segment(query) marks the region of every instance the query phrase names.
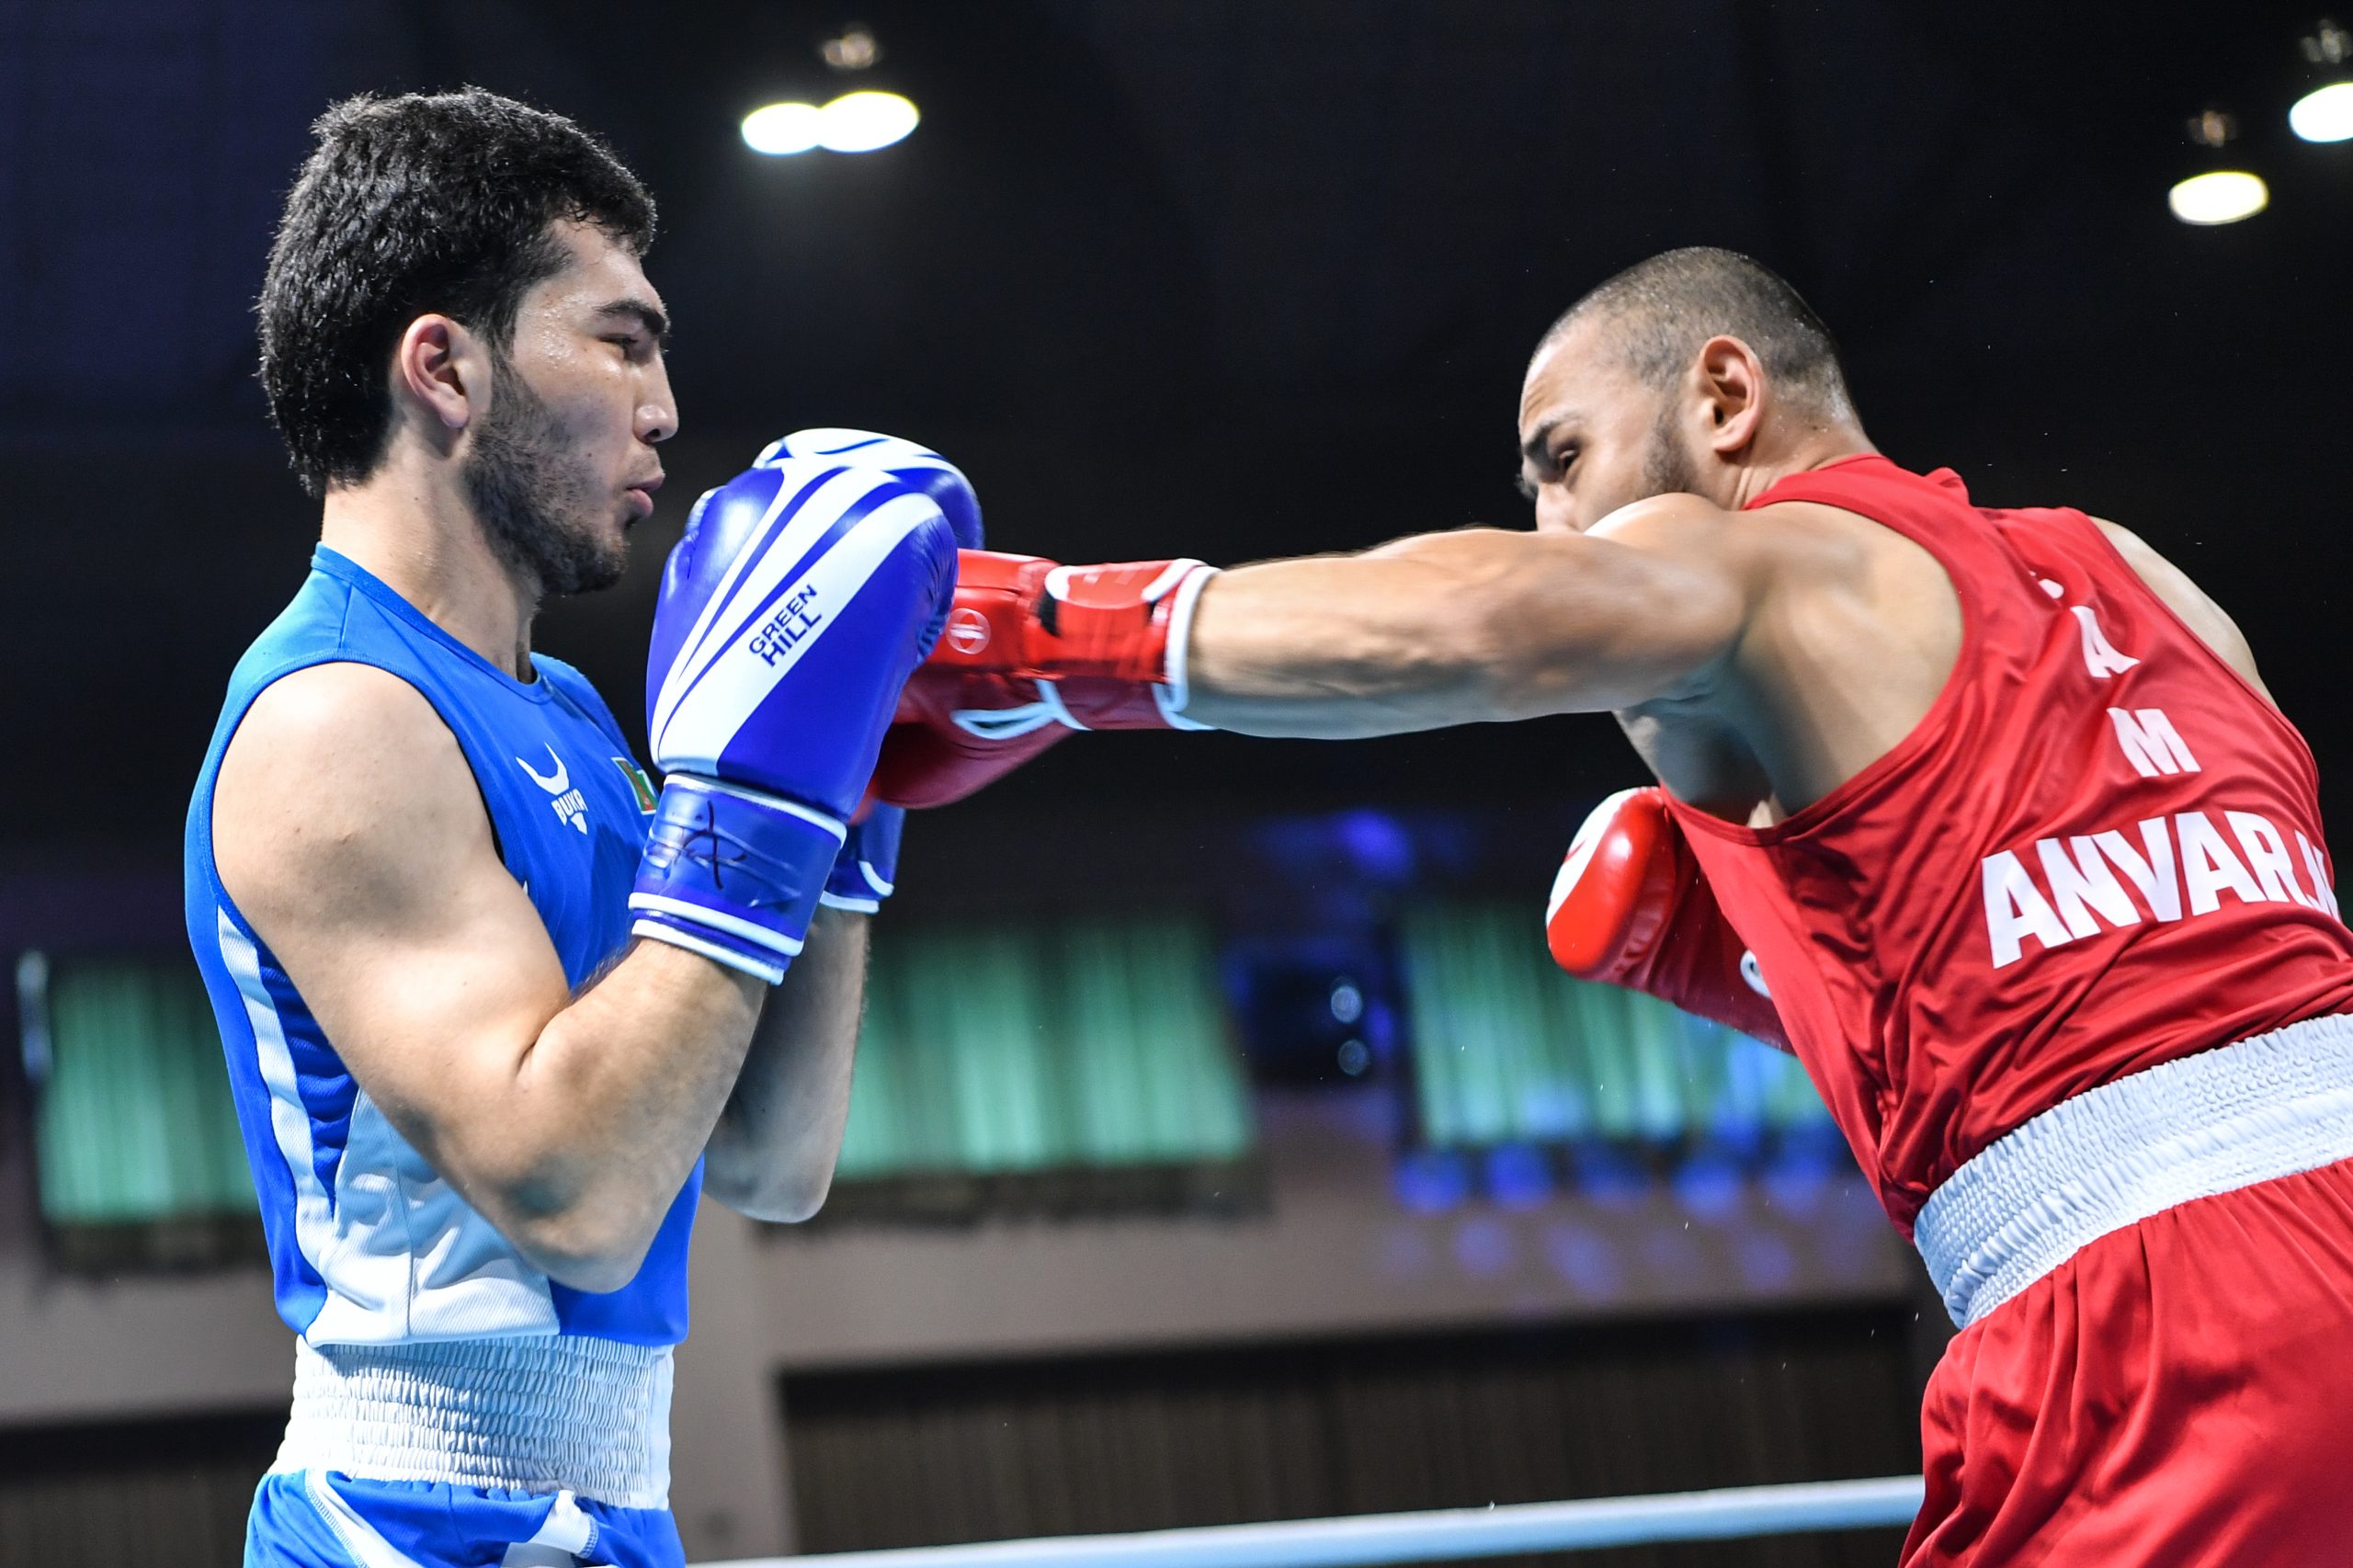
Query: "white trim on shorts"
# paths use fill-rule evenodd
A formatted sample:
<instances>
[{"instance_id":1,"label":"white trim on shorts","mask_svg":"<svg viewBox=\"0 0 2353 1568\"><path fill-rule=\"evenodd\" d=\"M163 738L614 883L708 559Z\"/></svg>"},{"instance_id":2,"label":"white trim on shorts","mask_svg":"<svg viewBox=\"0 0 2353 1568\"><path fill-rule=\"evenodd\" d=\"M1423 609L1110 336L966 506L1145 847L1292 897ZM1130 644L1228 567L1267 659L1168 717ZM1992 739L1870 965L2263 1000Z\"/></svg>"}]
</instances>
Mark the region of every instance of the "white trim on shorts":
<instances>
[{"instance_id":1,"label":"white trim on shorts","mask_svg":"<svg viewBox=\"0 0 2353 1568\"><path fill-rule=\"evenodd\" d=\"M1965 1164L1933 1192L1915 1221L1915 1242L1954 1322L1964 1328L2031 1285L2094 1240L2185 1202L2320 1167L2353 1156L2353 1016L2332 1014L2164 1063L2077 1095L2027 1121Z\"/></svg>"}]
</instances>

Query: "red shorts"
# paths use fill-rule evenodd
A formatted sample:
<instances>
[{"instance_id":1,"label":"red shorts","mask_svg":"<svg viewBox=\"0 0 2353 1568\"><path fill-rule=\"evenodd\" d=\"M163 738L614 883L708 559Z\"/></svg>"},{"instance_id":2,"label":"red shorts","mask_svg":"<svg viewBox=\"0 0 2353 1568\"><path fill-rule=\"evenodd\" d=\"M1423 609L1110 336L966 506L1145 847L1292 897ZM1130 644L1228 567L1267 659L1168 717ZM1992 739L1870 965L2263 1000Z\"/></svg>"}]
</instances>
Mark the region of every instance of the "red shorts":
<instances>
[{"instance_id":1,"label":"red shorts","mask_svg":"<svg viewBox=\"0 0 2353 1568\"><path fill-rule=\"evenodd\" d=\"M1930 1381L1922 1413L1927 1499L1903 1551L1902 1568L2298 1568L2353 1562L2353 1159L2183 1203L2094 1240L1953 1339Z\"/></svg>"}]
</instances>

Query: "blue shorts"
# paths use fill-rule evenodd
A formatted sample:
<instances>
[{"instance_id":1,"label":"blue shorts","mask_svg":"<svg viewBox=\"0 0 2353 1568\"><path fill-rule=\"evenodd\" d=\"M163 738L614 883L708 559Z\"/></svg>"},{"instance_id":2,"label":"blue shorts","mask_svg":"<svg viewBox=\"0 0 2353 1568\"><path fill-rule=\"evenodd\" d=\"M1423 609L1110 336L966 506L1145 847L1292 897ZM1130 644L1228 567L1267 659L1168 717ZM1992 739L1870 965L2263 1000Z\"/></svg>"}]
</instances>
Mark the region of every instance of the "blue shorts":
<instances>
[{"instance_id":1,"label":"blue shorts","mask_svg":"<svg viewBox=\"0 0 2353 1568\"><path fill-rule=\"evenodd\" d=\"M247 1568L568 1568L575 1564L608 1564L621 1568L684 1568L684 1553L672 1515L665 1509L619 1508L561 1493L537 1494L462 1487L433 1483L358 1481L335 1471L315 1471L268 1474L257 1488L249 1517L244 1559Z\"/></svg>"}]
</instances>

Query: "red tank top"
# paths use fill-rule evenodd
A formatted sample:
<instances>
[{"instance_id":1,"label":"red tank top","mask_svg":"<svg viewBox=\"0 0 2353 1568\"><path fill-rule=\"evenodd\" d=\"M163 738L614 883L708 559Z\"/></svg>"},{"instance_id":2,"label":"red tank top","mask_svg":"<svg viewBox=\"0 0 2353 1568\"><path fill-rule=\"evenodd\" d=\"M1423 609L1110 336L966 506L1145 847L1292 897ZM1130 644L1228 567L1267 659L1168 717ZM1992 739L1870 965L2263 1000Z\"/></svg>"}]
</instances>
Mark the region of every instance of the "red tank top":
<instances>
[{"instance_id":1,"label":"red tank top","mask_svg":"<svg viewBox=\"0 0 2353 1568\"><path fill-rule=\"evenodd\" d=\"M1814 502L1858 513L1922 545L1943 565L1958 595L1964 628L1956 666L1927 715L1895 748L1821 800L1768 829L1738 827L1677 801L1673 807L1730 919L1753 949L1792 1042L1889 1212L1905 1234L1928 1194L1963 1162L2029 1118L2082 1091L2168 1060L2353 1006L2353 937L2339 917L2319 824L2316 767L2301 734L2159 600L2086 516L2072 509L1979 509L1949 470L1920 477L1873 455L1782 479L1753 503Z\"/></svg>"}]
</instances>

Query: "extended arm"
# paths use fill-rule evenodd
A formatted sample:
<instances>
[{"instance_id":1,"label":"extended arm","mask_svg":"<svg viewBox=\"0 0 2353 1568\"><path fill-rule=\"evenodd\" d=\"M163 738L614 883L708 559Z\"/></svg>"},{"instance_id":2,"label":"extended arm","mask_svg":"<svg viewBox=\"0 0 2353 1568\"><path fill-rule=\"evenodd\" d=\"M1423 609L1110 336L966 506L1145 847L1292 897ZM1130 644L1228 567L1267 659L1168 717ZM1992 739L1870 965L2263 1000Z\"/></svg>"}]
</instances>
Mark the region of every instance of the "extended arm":
<instances>
[{"instance_id":1,"label":"extended arm","mask_svg":"<svg viewBox=\"0 0 2353 1568\"><path fill-rule=\"evenodd\" d=\"M1193 560L1065 568L1037 558L964 551L952 629L908 686L875 783L881 799L921 807L962 798L1076 729L1220 728L1268 736L1353 738L1579 710L1603 710L1702 690L1736 652L1775 565L1756 528L1694 496L1672 494L1621 509L1590 533L1472 529L1404 539L1360 554L1279 561L1217 573Z\"/></svg>"},{"instance_id":2,"label":"extended arm","mask_svg":"<svg viewBox=\"0 0 2353 1568\"><path fill-rule=\"evenodd\" d=\"M1688 687L1733 648L1746 616L1745 587L1713 547L1725 534L1711 506L1651 504L1609 535L1472 529L1403 540L1361 555L1274 562L1222 573L1202 589L1189 635L1187 717L1217 728L1260 734L1344 738L1628 706Z\"/></svg>"},{"instance_id":3,"label":"extended arm","mask_svg":"<svg viewBox=\"0 0 2353 1568\"><path fill-rule=\"evenodd\" d=\"M749 1043L766 987L748 977L664 943L642 943L574 997L538 912L500 860L474 780L454 738L423 698L399 678L366 666L329 664L286 677L268 688L243 722L222 766L214 815L214 849L227 892L290 974L356 1079L398 1131L541 1272L582 1290L611 1290L630 1279L715 1125Z\"/></svg>"},{"instance_id":4,"label":"extended arm","mask_svg":"<svg viewBox=\"0 0 2353 1568\"><path fill-rule=\"evenodd\" d=\"M735 1085L709 1142L705 1190L730 1207L756 1219L797 1222L815 1214L829 1188L846 1123L867 962L869 916L825 908L812 924L806 947L761 1016Z\"/></svg>"}]
</instances>

